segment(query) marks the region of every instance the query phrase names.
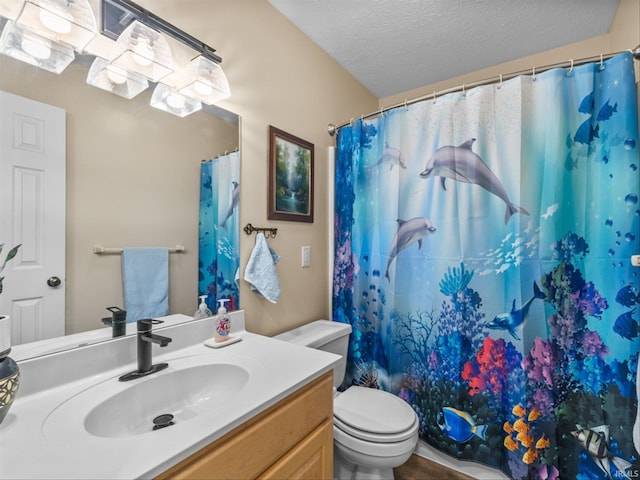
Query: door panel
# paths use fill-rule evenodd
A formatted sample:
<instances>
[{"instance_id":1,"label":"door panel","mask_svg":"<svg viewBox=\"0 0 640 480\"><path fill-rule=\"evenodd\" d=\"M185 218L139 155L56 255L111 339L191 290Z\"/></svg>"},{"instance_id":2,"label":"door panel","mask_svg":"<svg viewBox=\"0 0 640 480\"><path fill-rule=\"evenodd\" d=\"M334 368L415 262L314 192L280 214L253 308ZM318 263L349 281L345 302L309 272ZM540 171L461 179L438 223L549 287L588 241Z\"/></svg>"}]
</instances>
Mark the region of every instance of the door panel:
<instances>
[{"instance_id":1,"label":"door panel","mask_svg":"<svg viewBox=\"0 0 640 480\"><path fill-rule=\"evenodd\" d=\"M0 298L0 314L11 315L13 345L64 335L65 305L65 178L66 174L65 113L62 109L0 91L0 243L5 243L4 254L17 243L22 245L17 256L4 268L4 290ZM52 287L46 283L52 275L63 280L60 286Z\"/></svg>"}]
</instances>

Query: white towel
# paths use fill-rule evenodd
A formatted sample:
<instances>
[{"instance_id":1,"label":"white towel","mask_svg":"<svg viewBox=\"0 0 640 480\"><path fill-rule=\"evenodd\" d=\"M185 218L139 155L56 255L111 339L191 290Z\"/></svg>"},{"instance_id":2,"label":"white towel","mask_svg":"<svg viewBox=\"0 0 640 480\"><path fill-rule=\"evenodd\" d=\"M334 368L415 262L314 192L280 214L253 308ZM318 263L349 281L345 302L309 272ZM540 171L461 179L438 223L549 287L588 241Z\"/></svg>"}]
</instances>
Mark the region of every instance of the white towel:
<instances>
[{"instance_id":1,"label":"white towel","mask_svg":"<svg viewBox=\"0 0 640 480\"><path fill-rule=\"evenodd\" d=\"M168 248L124 248L122 254L122 263L124 298L124 308L127 312L127 322L167 315L169 311L168 300Z\"/></svg>"},{"instance_id":2,"label":"white towel","mask_svg":"<svg viewBox=\"0 0 640 480\"><path fill-rule=\"evenodd\" d=\"M279 282L275 266L279 259L279 255L268 246L264 233L260 232L256 236L256 244L253 250L246 267L244 277L247 282L251 284L251 290L262 296L271 302L276 303L280 295L280 289Z\"/></svg>"}]
</instances>

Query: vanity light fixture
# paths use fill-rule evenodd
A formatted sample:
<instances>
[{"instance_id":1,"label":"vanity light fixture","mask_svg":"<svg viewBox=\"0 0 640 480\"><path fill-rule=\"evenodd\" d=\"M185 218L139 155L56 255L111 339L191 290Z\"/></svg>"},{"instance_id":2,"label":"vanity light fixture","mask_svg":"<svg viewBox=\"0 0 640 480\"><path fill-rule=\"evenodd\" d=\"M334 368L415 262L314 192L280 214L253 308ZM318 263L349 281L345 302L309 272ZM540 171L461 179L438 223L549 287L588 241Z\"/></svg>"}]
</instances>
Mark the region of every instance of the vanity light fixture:
<instances>
[{"instance_id":1,"label":"vanity light fixture","mask_svg":"<svg viewBox=\"0 0 640 480\"><path fill-rule=\"evenodd\" d=\"M194 98L184 95L173 88L162 83L158 83L154 90L150 103L151 106L158 109L177 116L183 118L202 109L202 103Z\"/></svg>"},{"instance_id":2,"label":"vanity light fixture","mask_svg":"<svg viewBox=\"0 0 640 480\"><path fill-rule=\"evenodd\" d=\"M169 46L165 38L159 32L135 19L121 34L116 41L111 57L111 63L132 72L136 72L151 81L156 82L173 72L173 60Z\"/></svg>"},{"instance_id":3,"label":"vanity light fixture","mask_svg":"<svg viewBox=\"0 0 640 480\"><path fill-rule=\"evenodd\" d=\"M0 53L4 54L18 60L54 73L59 74L74 60L75 56L73 49L69 46L63 43L53 41L27 29L21 27L8 20L0 37Z\"/></svg>"},{"instance_id":4,"label":"vanity light fixture","mask_svg":"<svg viewBox=\"0 0 640 480\"><path fill-rule=\"evenodd\" d=\"M206 104L211 105L230 96L230 89L228 81L220 65L201 55L191 61L187 69L185 76L185 81L182 87L179 91L184 95L195 98Z\"/></svg>"},{"instance_id":5,"label":"vanity light fixture","mask_svg":"<svg viewBox=\"0 0 640 480\"><path fill-rule=\"evenodd\" d=\"M57 74L61 73L75 58L74 49L81 51L97 33L95 17L87 0L28 0L11 9L9 3L5 1L0 5L2 13L10 13L13 20L7 21L0 39L0 52L21 61Z\"/></svg>"},{"instance_id":6,"label":"vanity light fixture","mask_svg":"<svg viewBox=\"0 0 640 480\"><path fill-rule=\"evenodd\" d=\"M97 28L94 14L87 0L26 0L15 22L19 26L53 41L66 44L81 52L97 33Z\"/></svg>"},{"instance_id":7,"label":"vanity light fixture","mask_svg":"<svg viewBox=\"0 0 640 480\"><path fill-rule=\"evenodd\" d=\"M115 94L128 99L132 98L148 88L149 84L147 79L141 75L129 71L111 63L104 59L96 57L91 66L88 73L87 80L88 84Z\"/></svg>"}]
</instances>

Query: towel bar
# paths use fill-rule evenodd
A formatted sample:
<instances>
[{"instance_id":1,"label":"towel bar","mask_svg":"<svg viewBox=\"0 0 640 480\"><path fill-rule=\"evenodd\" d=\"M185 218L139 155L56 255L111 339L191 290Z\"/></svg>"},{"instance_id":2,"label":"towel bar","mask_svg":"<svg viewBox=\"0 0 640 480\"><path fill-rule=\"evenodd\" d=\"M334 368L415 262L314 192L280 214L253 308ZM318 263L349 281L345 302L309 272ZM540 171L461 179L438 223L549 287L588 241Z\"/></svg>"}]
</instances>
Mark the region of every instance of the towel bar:
<instances>
[{"instance_id":1,"label":"towel bar","mask_svg":"<svg viewBox=\"0 0 640 480\"><path fill-rule=\"evenodd\" d=\"M121 254L123 250L122 248L106 248L100 245L94 245L93 250L93 254ZM186 249L181 245L175 245L177 246L168 248L169 253L184 253Z\"/></svg>"}]
</instances>

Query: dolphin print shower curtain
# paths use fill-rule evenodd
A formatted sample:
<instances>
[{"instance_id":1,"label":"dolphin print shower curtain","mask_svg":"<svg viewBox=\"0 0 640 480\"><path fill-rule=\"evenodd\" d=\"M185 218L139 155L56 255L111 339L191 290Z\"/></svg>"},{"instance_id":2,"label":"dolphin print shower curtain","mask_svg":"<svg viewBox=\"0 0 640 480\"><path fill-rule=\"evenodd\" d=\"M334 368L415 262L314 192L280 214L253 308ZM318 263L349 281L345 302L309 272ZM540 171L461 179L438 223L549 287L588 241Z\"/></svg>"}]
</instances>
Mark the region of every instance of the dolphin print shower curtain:
<instances>
[{"instance_id":1,"label":"dolphin print shower curtain","mask_svg":"<svg viewBox=\"0 0 640 480\"><path fill-rule=\"evenodd\" d=\"M635 380L639 347L640 284L629 257L639 252L640 226L637 100L632 55L623 53L608 60L526 76L386 111L376 119L352 122L338 131L335 185L334 320L352 324L346 385L363 385L393 392L411 404L419 418L421 440L457 459L479 462L497 468L513 479L564 479L635 478L640 476L639 452L634 448L632 432L637 404Z\"/></svg>"},{"instance_id":2,"label":"dolphin print shower curtain","mask_svg":"<svg viewBox=\"0 0 640 480\"><path fill-rule=\"evenodd\" d=\"M239 308L239 288L236 280L239 267L239 214L238 210L239 196L240 157L239 152L235 151L201 163L200 182L199 239L199 266L198 295L207 295L206 303L213 312L217 311L217 300L228 299L227 310L231 311Z\"/></svg>"}]
</instances>

